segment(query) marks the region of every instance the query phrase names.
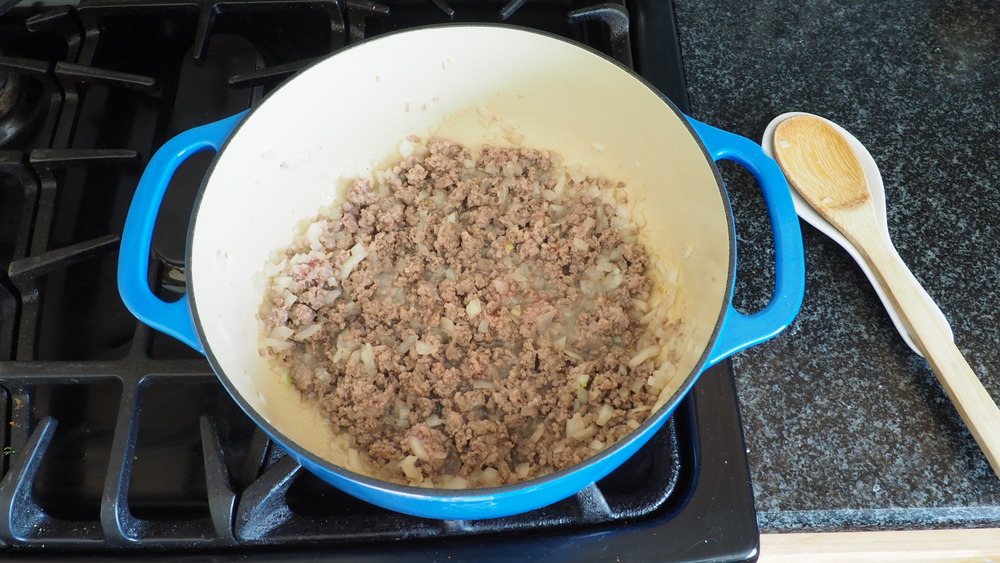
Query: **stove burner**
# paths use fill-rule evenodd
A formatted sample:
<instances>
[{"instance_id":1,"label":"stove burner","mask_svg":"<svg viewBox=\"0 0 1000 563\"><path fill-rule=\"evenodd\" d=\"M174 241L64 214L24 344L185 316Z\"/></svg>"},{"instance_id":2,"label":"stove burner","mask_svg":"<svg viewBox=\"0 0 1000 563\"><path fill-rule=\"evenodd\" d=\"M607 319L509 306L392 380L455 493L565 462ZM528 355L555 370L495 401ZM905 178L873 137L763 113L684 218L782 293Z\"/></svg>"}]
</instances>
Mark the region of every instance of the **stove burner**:
<instances>
[{"instance_id":1,"label":"stove burner","mask_svg":"<svg viewBox=\"0 0 1000 563\"><path fill-rule=\"evenodd\" d=\"M8 71L0 71L0 120L10 114L19 96L20 85L21 81L19 76Z\"/></svg>"},{"instance_id":2,"label":"stove burner","mask_svg":"<svg viewBox=\"0 0 1000 563\"><path fill-rule=\"evenodd\" d=\"M0 148L9 148L23 133L27 133L39 112L37 107L31 102L32 96L30 91L38 88L31 88L31 82L15 71L0 67Z\"/></svg>"}]
</instances>

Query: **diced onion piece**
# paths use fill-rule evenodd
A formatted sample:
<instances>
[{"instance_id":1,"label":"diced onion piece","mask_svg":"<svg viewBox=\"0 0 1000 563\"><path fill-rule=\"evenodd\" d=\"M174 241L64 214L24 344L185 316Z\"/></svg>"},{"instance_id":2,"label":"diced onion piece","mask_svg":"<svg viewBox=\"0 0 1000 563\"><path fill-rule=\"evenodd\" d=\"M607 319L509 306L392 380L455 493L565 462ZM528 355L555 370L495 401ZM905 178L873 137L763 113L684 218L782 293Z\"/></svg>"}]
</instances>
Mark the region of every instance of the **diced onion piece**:
<instances>
[{"instance_id":1,"label":"diced onion piece","mask_svg":"<svg viewBox=\"0 0 1000 563\"><path fill-rule=\"evenodd\" d=\"M335 301L342 293L340 289L326 292L321 299L322 306L327 306L332 305Z\"/></svg>"},{"instance_id":2,"label":"diced onion piece","mask_svg":"<svg viewBox=\"0 0 1000 563\"><path fill-rule=\"evenodd\" d=\"M604 448L604 443L599 440L596 439L591 442L589 446L591 449L599 452L600 451Z\"/></svg>"},{"instance_id":3,"label":"diced onion piece","mask_svg":"<svg viewBox=\"0 0 1000 563\"><path fill-rule=\"evenodd\" d=\"M419 459L425 461L429 461L430 457L421 440L415 436L410 436L408 439L408 445L415 456Z\"/></svg>"},{"instance_id":4,"label":"diced onion piece","mask_svg":"<svg viewBox=\"0 0 1000 563\"><path fill-rule=\"evenodd\" d=\"M518 275L519 280L524 280L518 282L521 283L526 282L535 277L535 273L534 273L529 265L526 262L519 265L516 269L514 273Z\"/></svg>"},{"instance_id":5,"label":"diced onion piece","mask_svg":"<svg viewBox=\"0 0 1000 563\"><path fill-rule=\"evenodd\" d=\"M365 343L360 352L360 358L367 371L370 376L374 376L377 372L377 367L375 361L374 352L371 344Z\"/></svg>"},{"instance_id":6,"label":"diced onion piece","mask_svg":"<svg viewBox=\"0 0 1000 563\"><path fill-rule=\"evenodd\" d=\"M477 328L480 333L484 333L488 332L490 325L489 319L483 318L480 322Z\"/></svg>"},{"instance_id":7,"label":"diced onion piece","mask_svg":"<svg viewBox=\"0 0 1000 563\"><path fill-rule=\"evenodd\" d=\"M500 484L500 475L498 470L492 467L488 467L482 470L482 479L483 483L489 486L495 486Z\"/></svg>"},{"instance_id":8,"label":"diced onion piece","mask_svg":"<svg viewBox=\"0 0 1000 563\"><path fill-rule=\"evenodd\" d=\"M480 314L482 310L482 304L478 298L470 301L466 306L466 312L469 318L474 318Z\"/></svg>"},{"instance_id":9,"label":"diced onion piece","mask_svg":"<svg viewBox=\"0 0 1000 563\"><path fill-rule=\"evenodd\" d=\"M649 311L649 306L647 302L640 300L636 299L632 299L633 308L641 313L645 313Z\"/></svg>"},{"instance_id":10,"label":"diced onion piece","mask_svg":"<svg viewBox=\"0 0 1000 563\"><path fill-rule=\"evenodd\" d=\"M675 390L669 386L665 386L660 392L653 406L653 412L657 411L666 404L667 401L672 397Z\"/></svg>"},{"instance_id":11,"label":"diced onion piece","mask_svg":"<svg viewBox=\"0 0 1000 563\"><path fill-rule=\"evenodd\" d=\"M443 484L443 488L460 490L467 489L469 484L467 480L459 476L455 475L454 476L450 476L445 480Z\"/></svg>"},{"instance_id":12,"label":"diced onion piece","mask_svg":"<svg viewBox=\"0 0 1000 563\"><path fill-rule=\"evenodd\" d=\"M533 432L529 439L533 443L537 443L546 430L545 424L538 424L538 425Z\"/></svg>"},{"instance_id":13,"label":"diced onion piece","mask_svg":"<svg viewBox=\"0 0 1000 563\"><path fill-rule=\"evenodd\" d=\"M547 333L555 316L555 309L552 309L544 313L543 313L536 318L536 331L539 335Z\"/></svg>"},{"instance_id":14,"label":"diced onion piece","mask_svg":"<svg viewBox=\"0 0 1000 563\"><path fill-rule=\"evenodd\" d=\"M418 339L418 335L410 335L404 339L396 349L397 353L405 354L416 343Z\"/></svg>"},{"instance_id":15,"label":"diced onion piece","mask_svg":"<svg viewBox=\"0 0 1000 563\"><path fill-rule=\"evenodd\" d=\"M585 251L589 250L589 246L586 241L578 237L574 237L572 243L573 248L578 250Z\"/></svg>"},{"instance_id":16,"label":"diced onion piece","mask_svg":"<svg viewBox=\"0 0 1000 563\"><path fill-rule=\"evenodd\" d=\"M616 270L608 274L604 279L604 291L611 291L620 287L624 280L623 274L616 267Z\"/></svg>"},{"instance_id":17,"label":"diced onion piece","mask_svg":"<svg viewBox=\"0 0 1000 563\"><path fill-rule=\"evenodd\" d=\"M605 210L603 205L598 205L596 212L596 220L595 233L600 234L604 231L609 227L609 222L607 218Z\"/></svg>"},{"instance_id":18,"label":"diced onion piece","mask_svg":"<svg viewBox=\"0 0 1000 563\"><path fill-rule=\"evenodd\" d=\"M476 379L478 380L473 380L473 389L485 389L493 387L493 382L486 380L482 380Z\"/></svg>"},{"instance_id":19,"label":"diced onion piece","mask_svg":"<svg viewBox=\"0 0 1000 563\"><path fill-rule=\"evenodd\" d=\"M444 422L438 415L432 414L425 419L424 422L428 427L435 427L440 425Z\"/></svg>"},{"instance_id":20,"label":"diced onion piece","mask_svg":"<svg viewBox=\"0 0 1000 563\"><path fill-rule=\"evenodd\" d=\"M563 352L568 356L578 361L583 361L584 358L579 354L575 352L568 348L563 348Z\"/></svg>"},{"instance_id":21,"label":"diced onion piece","mask_svg":"<svg viewBox=\"0 0 1000 563\"><path fill-rule=\"evenodd\" d=\"M419 458L413 454L403 459L400 463L400 467L403 472L409 479L418 483L423 480L423 475L420 469L415 466Z\"/></svg>"},{"instance_id":22,"label":"diced onion piece","mask_svg":"<svg viewBox=\"0 0 1000 563\"><path fill-rule=\"evenodd\" d=\"M294 334L292 338L295 340L302 341L307 339L311 337L317 333L322 327L321 323L317 323L307 327L300 331Z\"/></svg>"},{"instance_id":23,"label":"diced onion piece","mask_svg":"<svg viewBox=\"0 0 1000 563\"><path fill-rule=\"evenodd\" d=\"M581 413L576 413L566 421L566 432L567 436L572 436L581 432L586 428L586 422L582 418Z\"/></svg>"},{"instance_id":24,"label":"diced onion piece","mask_svg":"<svg viewBox=\"0 0 1000 563\"><path fill-rule=\"evenodd\" d=\"M446 317L441 317L439 324L439 329L447 335L451 336L453 333L455 327L454 323L451 319Z\"/></svg>"},{"instance_id":25,"label":"diced onion piece","mask_svg":"<svg viewBox=\"0 0 1000 563\"><path fill-rule=\"evenodd\" d=\"M326 225L326 221L318 221L309 225L305 234L312 250L319 250L323 248L323 245L320 240L321 235L325 229Z\"/></svg>"},{"instance_id":26,"label":"diced onion piece","mask_svg":"<svg viewBox=\"0 0 1000 563\"><path fill-rule=\"evenodd\" d=\"M647 380L647 384L654 389L664 389L670 381L677 370L674 365L668 362L664 362L664 364L655 370L652 373Z\"/></svg>"},{"instance_id":27,"label":"diced onion piece","mask_svg":"<svg viewBox=\"0 0 1000 563\"><path fill-rule=\"evenodd\" d=\"M629 360L628 365L633 368L638 366L647 360L656 357L660 352L660 346L653 344L648 346L647 346L638 352Z\"/></svg>"},{"instance_id":28,"label":"diced onion piece","mask_svg":"<svg viewBox=\"0 0 1000 563\"><path fill-rule=\"evenodd\" d=\"M286 326L282 325L279 325L273 328L271 332L271 337L277 340L287 340L294 334L294 330Z\"/></svg>"},{"instance_id":29,"label":"diced onion piece","mask_svg":"<svg viewBox=\"0 0 1000 563\"><path fill-rule=\"evenodd\" d=\"M640 320L640 324L647 325L658 317L658 309L652 309L644 315Z\"/></svg>"},{"instance_id":30,"label":"diced onion piece","mask_svg":"<svg viewBox=\"0 0 1000 563\"><path fill-rule=\"evenodd\" d=\"M275 276L272 281L272 285L275 291L282 292L290 287L294 279L290 276Z\"/></svg>"},{"instance_id":31,"label":"diced onion piece","mask_svg":"<svg viewBox=\"0 0 1000 563\"><path fill-rule=\"evenodd\" d=\"M291 349L295 344L291 342L286 340L279 340L272 338L265 338L264 341L266 346L277 350L287 350Z\"/></svg>"},{"instance_id":32,"label":"diced onion piece","mask_svg":"<svg viewBox=\"0 0 1000 563\"><path fill-rule=\"evenodd\" d=\"M595 422L598 426L602 426L602 427L608 423L614 415L614 408L610 404L604 403L600 408L598 412L598 416Z\"/></svg>"},{"instance_id":33,"label":"diced onion piece","mask_svg":"<svg viewBox=\"0 0 1000 563\"><path fill-rule=\"evenodd\" d=\"M523 479L527 478L530 468L530 464L527 462L518 463L515 467L515 472L518 478Z\"/></svg>"},{"instance_id":34,"label":"diced onion piece","mask_svg":"<svg viewBox=\"0 0 1000 563\"><path fill-rule=\"evenodd\" d=\"M591 439L597 432L597 426L594 424L590 424L583 429L575 433L570 435L569 437L577 440L582 442Z\"/></svg>"},{"instance_id":35,"label":"diced onion piece","mask_svg":"<svg viewBox=\"0 0 1000 563\"><path fill-rule=\"evenodd\" d=\"M629 419L626 421L627 427L628 425L630 429L634 430L639 427L641 423L633 419Z\"/></svg>"},{"instance_id":36,"label":"diced onion piece","mask_svg":"<svg viewBox=\"0 0 1000 563\"><path fill-rule=\"evenodd\" d=\"M409 139L404 139L400 144L398 148L398 153L403 159L410 157L413 153L414 149L414 145Z\"/></svg>"},{"instance_id":37,"label":"diced onion piece","mask_svg":"<svg viewBox=\"0 0 1000 563\"><path fill-rule=\"evenodd\" d=\"M418 355L430 355L438 351L438 347L434 345L421 340L417 340L414 345L414 349Z\"/></svg>"},{"instance_id":38,"label":"diced onion piece","mask_svg":"<svg viewBox=\"0 0 1000 563\"><path fill-rule=\"evenodd\" d=\"M666 270L663 274L663 281L667 284L672 285L676 284L678 277L678 269L675 268Z\"/></svg>"},{"instance_id":39,"label":"diced onion piece","mask_svg":"<svg viewBox=\"0 0 1000 563\"><path fill-rule=\"evenodd\" d=\"M339 276L340 279L346 279L357 265L368 255L368 254L362 242L357 242L350 250L350 257L342 264Z\"/></svg>"}]
</instances>

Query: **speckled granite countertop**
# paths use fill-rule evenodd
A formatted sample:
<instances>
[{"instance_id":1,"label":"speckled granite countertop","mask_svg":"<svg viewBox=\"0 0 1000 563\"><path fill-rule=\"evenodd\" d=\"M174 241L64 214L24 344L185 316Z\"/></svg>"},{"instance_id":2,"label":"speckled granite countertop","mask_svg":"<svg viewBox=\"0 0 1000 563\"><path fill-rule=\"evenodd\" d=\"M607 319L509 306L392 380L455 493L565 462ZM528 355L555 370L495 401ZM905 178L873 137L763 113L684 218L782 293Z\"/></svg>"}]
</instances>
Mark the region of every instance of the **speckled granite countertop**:
<instances>
[{"instance_id":1,"label":"speckled granite countertop","mask_svg":"<svg viewBox=\"0 0 1000 563\"><path fill-rule=\"evenodd\" d=\"M770 119L785 111L807 111L825 116L844 126L865 144L879 164L886 184L890 233L902 257L951 321L957 344L994 398L1000 398L1000 53L1000 4L986 1L893 0L874 2L675 0L675 4L693 117L758 141ZM843 250L810 226L802 224L808 273L806 298L796 322L775 340L736 355L734 361L761 531L976 527L1000 525L1000 484L930 370L902 341L861 271ZM741 256L736 301L738 308L752 310L764 304L773 279L765 210L747 173L729 165L722 167L734 203Z\"/></svg>"}]
</instances>

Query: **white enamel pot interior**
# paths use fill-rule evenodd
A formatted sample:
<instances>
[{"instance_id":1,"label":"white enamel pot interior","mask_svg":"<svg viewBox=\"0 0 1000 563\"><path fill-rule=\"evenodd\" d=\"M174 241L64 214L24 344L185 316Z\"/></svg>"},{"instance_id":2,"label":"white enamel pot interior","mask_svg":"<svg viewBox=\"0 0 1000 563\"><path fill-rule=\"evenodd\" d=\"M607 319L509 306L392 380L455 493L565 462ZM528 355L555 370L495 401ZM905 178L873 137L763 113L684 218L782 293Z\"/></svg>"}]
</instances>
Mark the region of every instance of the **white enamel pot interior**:
<instances>
[{"instance_id":1,"label":"white enamel pot interior","mask_svg":"<svg viewBox=\"0 0 1000 563\"><path fill-rule=\"evenodd\" d=\"M194 346L201 344L215 372L242 408L305 467L346 492L389 509L421 516L454 519L497 517L538 508L576 493L618 467L659 428L706 364L772 335L745 338L736 346L711 351L729 310L735 264L733 225L724 188L712 159L685 117L648 85L615 62L585 48L545 34L510 27L457 25L410 30L366 41L319 62L289 80L241 120L216 157L197 200L188 239L188 289L197 338L187 339ZM367 175L394 153L404 137L433 133L478 148L482 143L509 144L513 138L527 146L555 151L571 163L582 163L628 185L630 204L648 220L641 239L651 252L679 271L674 317L683 321L678 368L663 407L628 437L578 466L520 484L480 490L430 490L387 483L346 470L331 462L330 431L317 409L269 368L258 350L258 314L262 299L261 271L270 254L289 245L297 224L337 201L347 180ZM159 323L153 314L141 314L122 288L126 303L145 322L169 332L168 322ZM128 225L123 240L123 263L133 247Z\"/></svg>"}]
</instances>

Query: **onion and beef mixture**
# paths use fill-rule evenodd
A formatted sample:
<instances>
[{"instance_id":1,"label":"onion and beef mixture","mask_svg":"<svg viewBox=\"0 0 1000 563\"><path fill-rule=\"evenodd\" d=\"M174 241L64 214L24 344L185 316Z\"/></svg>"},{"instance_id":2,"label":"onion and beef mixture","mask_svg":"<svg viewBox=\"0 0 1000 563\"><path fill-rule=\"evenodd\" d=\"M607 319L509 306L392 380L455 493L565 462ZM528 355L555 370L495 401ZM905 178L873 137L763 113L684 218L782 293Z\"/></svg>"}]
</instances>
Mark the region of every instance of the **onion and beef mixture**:
<instances>
[{"instance_id":1,"label":"onion and beef mixture","mask_svg":"<svg viewBox=\"0 0 1000 563\"><path fill-rule=\"evenodd\" d=\"M317 401L335 430L334 445L350 469L403 484L448 488L483 487L534 478L583 461L626 435L646 419L673 367L660 350L670 331L650 301L652 259L637 239L638 228L623 205L625 190L590 171L563 169L556 154L532 149L483 146L477 156L461 145L443 139L410 137L400 146L401 161L349 186L345 202L331 213L320 213L264 271L269 278L261 315L263 353L307 400Z\"/></svg>"}]
</instances>

